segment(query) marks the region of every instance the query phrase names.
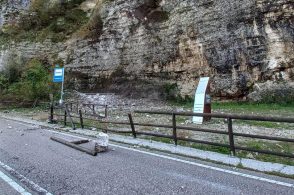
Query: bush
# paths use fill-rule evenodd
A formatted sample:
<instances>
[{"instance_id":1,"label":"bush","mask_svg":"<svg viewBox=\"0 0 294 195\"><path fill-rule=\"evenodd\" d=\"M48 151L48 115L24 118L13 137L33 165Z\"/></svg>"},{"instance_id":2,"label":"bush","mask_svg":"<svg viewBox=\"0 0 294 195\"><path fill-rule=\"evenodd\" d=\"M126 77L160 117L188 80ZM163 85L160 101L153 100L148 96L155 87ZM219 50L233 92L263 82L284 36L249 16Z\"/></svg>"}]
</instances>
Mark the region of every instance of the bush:
<instances>
[{"instance_id":1,"label":"bush","mask_svg":"<svg viewBox=\"0 0 294 195\"><path fill-rule=\"evenodd\" d=\"M99 39L103 31L103 23L102 19L100 15L96 13L95 15L92 15L89 21L81 27L77 33L78 36L83 38L87 38L92 40L95 42L97 42Z\"/></svg>"},{"instance_id":2,"label":"bush","mask_svg":"<svg viewBox=\"0 0 294 195\"><path fill-rule=\"evenodd\" d=\"M74 32L78 30L82 25L86 23L87 17L86 13L79 9L78 5L85 0L74 0L58 1L54 3L51 3L46 0L33 0L29 12L21 15L18 24L12 26L7 26L4 30L11 40L21 41L25 39L35 39L32 41L43 41L47 39L52 39L53 42L58 42L63 41L70 35ZM31 35L34 34L33 38Z\"/></svg>"},{"instance_id":3,"label":"bush","mask_svg":"<svg viewBox=\"0 0 294 195\"><path fill-rule=\"evenodd\" d=\"M3 96L12 97L15 99L26 100L45 99L49 99L49 94L51 91L49 84L51 78L50 76L48 67L46 67L42 61L37 59L32 59L27 62L22 64L23 68L15 70L15 66L6 66L0 74L0 88ZM10 73L10 79L4 75L7 75L7 72Z\"/></svg>"},{"instance_id":4,"label":"bush","mask_svg":"<svg viewBox=\"0 0 294 195\"><path fill-rule=\"evenodd\" d=\"M1 29L1 33L13 36L19 33L18 25L14 24L7 24L3 25Z\"/></svg>"},{"instance_id":5,"label":"bush","mask_svg":"<svg viewBox=\"0 0 294 195\"><path fill-rule=\"evenodd\" d=\"M8 84L11 84L18 81L21 77L22 71L23 73L24 67L25 59L21 56L16 53L12 52L9 57L3 68L2 72L1 73L3 77L7 80Z\"/></svg>"},{"instance_id":6,"label":"bush","mask_svg":"<svg viewBox=\"0 0 294 195\"><path fill-rule=\"evenodd\" d=\"M48 70L46 70L44 66L39 60L34 59L30 61L29 61L26 68L27 68L23 75L22 82L23 83L29 88L30 93L27 98L34 99L43 99L49 96L49 79L50 79Z\"/></svg>"},{"instance_id":7,"label":"bush","mask_svg":"<svg viewBox=\"0 0 294 195\"><path fill-rule=\"evenodd\" d=\"M0 93L2 93L6 88L7 90L8 84L8 80L5 76L4 74L0 74Z\"/></svg>"},{"instance_id":8,"label":"bush","mask_svg":"<svg viewBox=\"0 0 294 195\"><path fill-rule=\"evenodd\" d=\"M171 83L166 83L165 85L164 83L163 89L164 87L164 92L167 100L176 100L179 95L179 91L178 86L176 83L170 84Z\"/></svg>"}]
</instances>

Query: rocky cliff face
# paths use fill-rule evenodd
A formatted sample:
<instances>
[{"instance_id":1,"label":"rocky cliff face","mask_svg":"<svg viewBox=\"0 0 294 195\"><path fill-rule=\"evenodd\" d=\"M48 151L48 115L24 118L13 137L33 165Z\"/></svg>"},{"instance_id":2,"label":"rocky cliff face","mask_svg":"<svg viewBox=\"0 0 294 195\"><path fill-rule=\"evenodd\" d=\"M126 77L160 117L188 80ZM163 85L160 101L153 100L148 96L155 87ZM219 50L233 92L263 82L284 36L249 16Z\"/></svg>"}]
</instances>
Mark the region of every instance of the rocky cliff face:
<instances>
[{"instance_id":1,"label":"rocky cliff face","mask_svg":"<svg viewBox=\"0 0 294 195\"><path fill-rule=\"evenodd\" d=\"M77 88L99 89L106 88L115 90L129 94L136 91L142 94L154 96L168 86L175 86L182 96L192 96L200 76L210 76L212 80L211 87L214 95L220 97L244 97L253 89L255 84L269 81L285 81L291 83L294 79L294 3L290 0L245 0L239 1L213 0L89 0L83 4L84 9L91 9L95 18L101 20L95 32L95 38L89 39L72 38L66 42L63 51L59 53L59 57L63 59L71 75L69 81Z\"/></svg>"},{"instance_id":2,"label":"rocky cliff face","mask_svg":"<svg viewBox=\"0 0 294 195\"><path fill-rule=\"evenodd\" d=\"M0 0L0 26L1 26L6 23L15 23L18 18L20 14L20 12L27 10L30 4L31 0Z\"/></svg>"}]
</instances>

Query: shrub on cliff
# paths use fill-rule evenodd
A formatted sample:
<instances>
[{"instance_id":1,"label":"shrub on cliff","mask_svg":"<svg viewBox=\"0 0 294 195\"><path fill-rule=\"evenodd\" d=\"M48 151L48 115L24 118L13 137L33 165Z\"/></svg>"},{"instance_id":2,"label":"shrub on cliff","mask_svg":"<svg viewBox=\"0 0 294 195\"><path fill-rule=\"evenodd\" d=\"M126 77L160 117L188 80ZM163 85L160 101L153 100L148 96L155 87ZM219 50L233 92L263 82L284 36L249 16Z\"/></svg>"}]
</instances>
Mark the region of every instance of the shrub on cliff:
<instances>
[{"instance_id":1,"label":"shrub on cliff","mask_svg":"<svg viewBox=\"0 0 294 195\"><path fill-rule=\"evenodd\" d=\"M58 42L63 41L68 38L71 34L79 29L82 25L86 23L88 19L87 14L78 7L80 3L85 0L75 0L57 1L39 0L35 0L31 2L30 9L26 12L21 14L17 23L7 25L3 32L4 34L0 36L4 36L8 37L8 39L16 41L30 40L31 41L43 41L50 38L53 42Z\"/></svg>"},{"instance_id":2,"label":"shrub on cliff","mask_svg":"<svg viewBox=\"0 0 294 195\"><path fill-rule=\"evenodd\" d=\"M14 99L25 100L48 99L49 95L51 91L50 88L49 83L51 79L49 69L45 66L43 62L37 59L32 59L27 62L23 62L22 67L24 68L15 69L15 67L19 67L21 64L11 59L10 65L5 66L3 70L0 73L0 82L1 96L5 98L5 97Z\"/></svg>"},{"instance_id":3,"label":"shrub on cliff","mask_svg":"<svg viewBox=\"0 0 294 195\"><path fill-rule=\"evenodd\" d=\"M177 83L167 83L163 85L164 96L166 100L167 100L171 103L176 104L191 104L193 102L193 98L189 96L181 96L179 87L178 87Z\"/></svg>"},{"instance_id":4,"label":"shrub on cliff","mask_svg":"<svg viewBox=\"0 0 294 195\"><path fill-rule=\"evenodd\" d=\"M24 69L24 67L25 59L21 56L16 53L17 52L12 52L3 67L1 73L2 77L6 77L5 78L7 82L7 85L9 85L15 82L19 81L19 80Z\"/></svg>"},{"instance_id":5,"label":"shrub on cliff","mask_svg":"<svg viewBox=\"0 0 294 195\"><path fill-rule=\"evenodd\" d=\"M49 70L47 69L46 68L42 62L36 59L33 59L27 63L26 68L22 76L22 82L21 82L23 86L25 85L28 89L27 97L30 99L38 99L36 98L43 99L48 98L49 94L49 84L48 86L50 79L49 75Z\"/></svg>"},{"instance_id":6,"label":"shrub on cliff","mask_svg":"<svg viewBox=\"0 0 294 195\"><path fill-rule=\"evenodd\" d=\"M99 13L100 12L96 10L92 15L88 21L88 22L83 25L77 32L75 36L82 38L90 39L95 42L96 41L98 41L100 36L101 36L103 29L103 21Z\"/></svg>"},{"instance_id":7,"label":"shrub on cliff","mask_svg":"<svg viewBox=\"0 0 294 195\"><path fill-rule=\"evenodd\" d=\"M4 90L8 87L8 79L2 74L0 74L0 95L3 91Z\"/></svg>"}]
</instances>

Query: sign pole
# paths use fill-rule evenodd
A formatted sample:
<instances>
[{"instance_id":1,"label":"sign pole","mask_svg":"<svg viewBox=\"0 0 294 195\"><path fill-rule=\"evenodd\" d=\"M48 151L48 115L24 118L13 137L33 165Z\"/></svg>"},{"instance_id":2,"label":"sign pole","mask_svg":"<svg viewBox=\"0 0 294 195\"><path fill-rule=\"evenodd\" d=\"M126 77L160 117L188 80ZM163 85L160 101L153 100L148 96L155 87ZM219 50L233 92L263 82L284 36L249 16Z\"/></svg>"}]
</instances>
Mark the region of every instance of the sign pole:
<instances>
[{"instance_id":1,"label":"sign pole","mask_svg":"<svg viewBox=\"0 0 294 195\"><path fill-rule=\"evenodd\" d=\"M61 94L59 102L60 105L63 105L63 101L64 89L64 75L65 71L64 70L64 66L63 68L59 68L59 65L56 65L54 69L53 80L53 82L58 83L62 83L61 88Z\"/></svg>"},{"instance_id":2,"label":"sign pole","mask_svg":"<svg viewBox=\"0 0 294 195\"><path fill-rule=\"evenodd\" d=\"M62 80L61 91L61 97L59 102L61 106L62 104L63 106L63 102L64 88L64 69L63 67L63 71L62 78L63 76Z\"/></svg>"}]
</instances>

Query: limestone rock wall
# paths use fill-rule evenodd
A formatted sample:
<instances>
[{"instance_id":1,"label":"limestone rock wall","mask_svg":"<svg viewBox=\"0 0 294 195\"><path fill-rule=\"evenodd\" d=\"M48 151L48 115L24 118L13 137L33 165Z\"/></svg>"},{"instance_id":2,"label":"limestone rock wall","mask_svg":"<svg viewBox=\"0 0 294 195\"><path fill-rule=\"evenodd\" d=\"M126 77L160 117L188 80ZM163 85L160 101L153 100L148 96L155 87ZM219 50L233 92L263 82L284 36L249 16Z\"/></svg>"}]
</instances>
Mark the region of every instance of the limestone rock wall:
<instances>
[{"instance_id":1,"label":"limestone rock wall","mask_svg":"<svg viewBox=\"0 0 294 195\"><path fill-rule=\"evenodd\" d=\"M294 4L289 0L246 0L238 1L216 0L164 0L160 1L150 0L117 0L102 4L98 10L103 22L103 32L98 35L98 41L94 42L84 41L71 42L63 55L70 59L67 63L72 72L84 73L93 78L110 78L113 72L122 71L128 74L130 78L136 77L157 83L169 82L178 84L180 91L182 95L193 95L198 79L202 76L212 76L212 89L215 96L230 97L241 97L248 94L254 83L269 80L275 81L280 80L293 81L294 54L293 49L294 36L293 27Z\"/></svg>"},{"instance_id":2,"label":"limestone rock wall","mask_svg":"<svg viewBox=\"0 0 294 195\"><path fill-rule=\"evenodd\" d=\"M28 9L30 4L31 0L1 0L0 3L0 29L3 24L15 23L17 20L20 14L19 13L23 11Z\"/></svg>"},{"instance_id":3,"label":"limestone rock wall","mask_svg":"<svg viewBox=\"0 0 294 195\"><path fill-rule=\"evenodd\" d=\"M68 80L70 84L77 89L91 90L114 89L119 92L134 91L155 96L156 92L164 90L166 83L177 84L179 92L183 96L187 95L192 96L200 76L210 76L212 80L211 85L213 94L218 97L235 98L246 97L254 88L254 84L269 81L281 81L292 83L294 78L294 5L292 0L156 0L88 0L82 4L83 8L88 11L92 9L92 15L98 17L102 21L94 39L85 40L75 37L64 43L64 48L59 53L59 58L63 58L70 76Z\"/></svg>"},{"instance_id":4,"label":"limestone rock wall","mask_svg":"<svg viewBox=\"0 0 294 195\"><path fill-rule=\"evenodd\" d=\"M33 58L37 58L46 60L49 63L53 64L57 57L59 52L63 51L64 49L63 44L57 43L59 44L54 44L50 41L46 41L42 43L36 43L24 42L11 44L9 47L2 48L2 50L0 50L0 70L2 69L5 64L9 61L9 58L21 58L25 60L25 61Z\"/></svg>"}]
</instances>

